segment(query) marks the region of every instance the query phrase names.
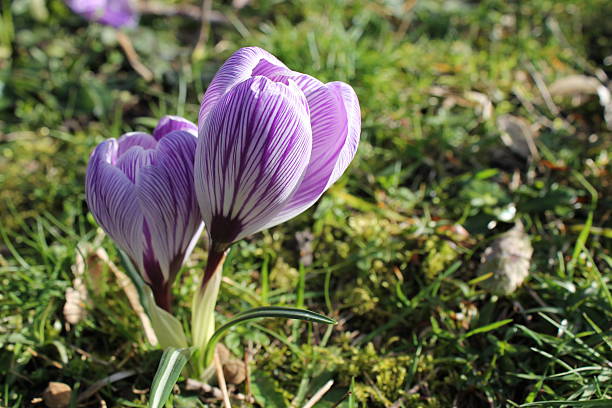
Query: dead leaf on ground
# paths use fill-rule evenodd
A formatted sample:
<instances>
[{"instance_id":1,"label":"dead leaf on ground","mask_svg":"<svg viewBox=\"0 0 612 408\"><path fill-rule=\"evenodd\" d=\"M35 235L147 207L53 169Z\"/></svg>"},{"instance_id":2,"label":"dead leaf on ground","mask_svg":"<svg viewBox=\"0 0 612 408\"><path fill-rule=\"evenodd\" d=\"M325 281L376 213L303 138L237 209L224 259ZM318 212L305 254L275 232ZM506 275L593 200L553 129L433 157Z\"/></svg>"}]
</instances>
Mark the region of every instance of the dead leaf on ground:
<instances>
[{"instance_id":1,"label":"dead leaf on ground","mask_svg":"<svg viewBox=\"0 0 612 408\"><path fill-rule=\"evenodd\" d=\"M227 347L220 343L216 344L216 351L219 357L219 359L222 365L224 377L229 384L239 384L245 381L246 377L246 366L243 360L235 358L227 348Z\"/></svg>"},{"instance_id":2,"label":"dead leaf on ground","mask_svg":"<svg viewBox=\"0 0 612 408\"><path fill-rule=\"evenodd\" d=\"M563 97L572 97L572 103L576 106L580 105L585 102L591 97L595 95L599 98L600 104L604 110L603 115L608 128L612 130L612 96L609 88L606 86L597 78L584 75L570 75L559 79L550 86L550 91L552 96Z\"/></svg>"},{"instance_id":3,"label":"dead leaf on ground","mask_svg":"<svg viewBox=\"0 0 612 408\"><path fill-rule=\"evenodd\" d=\"M497 125L500 131L500 135L503 143L512 151L525 159L533 158L537 160L539 156L535 142L537 137L537 133L529 122L525 119L521 117L510 115L504 115L497 118Z\"/></svg>"},{"instance_id":4,"label":"dead leaf on ground","mask_svg":"<svg viewBox=\"0 0 612 408\"><path fill-rule=\"evenodd\" d=\"M550 85L549 89L552 96L572 96L580 94L596 95L598 89L601 85L600 81L596 78L583 75L569 75L571 76L564 77L557 80Z\"/></svg>"},{"instance_id":5,"label":"dead leaf on ground","mask_svg":"<svg viewBox=\"0 0 612 408\"><path fill-rule=\"evenodd\" d=\"M514 292L524 281L528 275L533 251L529 237L524 230L523 224L518 222L513 228L503 234L498 238L485 250L481 260L481 264L479 271L479 276L490 275L490 277L478 283L484 288L494 294L503 295L508 295Z\"/></svg>"}]
</instances>

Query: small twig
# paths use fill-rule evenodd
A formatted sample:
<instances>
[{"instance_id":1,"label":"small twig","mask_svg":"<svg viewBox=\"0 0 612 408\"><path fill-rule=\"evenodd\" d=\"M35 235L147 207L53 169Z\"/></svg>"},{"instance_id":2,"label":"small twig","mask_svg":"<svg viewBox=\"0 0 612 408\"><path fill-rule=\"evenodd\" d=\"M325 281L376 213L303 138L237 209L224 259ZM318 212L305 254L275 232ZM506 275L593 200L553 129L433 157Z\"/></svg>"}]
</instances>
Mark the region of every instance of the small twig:
<instances>
[{"instance_id":1,"label":"small twig","mask_svg":"<svg viewBox=\"0 0 612 408\"><path fill-rule=\"evenodd\" d=\"M335 403L332 407L332 408L336 408L352 394L352 391L349 389L342 397L342 398Z\"/></svg>"},{"instance_id":2,"label":"small twig","mask_svg":"<svg viewBox=\"0 0 612 408\"><path fill-rule=\"evenodd\" d=\"M303 408L312 408L329 390L332 386L334 382L333 379L328 381L325 385L314 394L311 399L307 401Z\"/></svg>"},{"instance_id":3,"label":"small twig","mask_svg":"<svg viewBox=\"0 0 612 408\"><path fill-rule=\"evenodd\" d=\"M225 379L222 366L217 352L215 352L213 361L214 363L218 381L222 394L224 404L225 408L231 408L231 404L229 398L229 396Z\"/></svg>"},{"instance_id":4,"label":"small twig","mask_svg":"<svg viewBox=\"0 0 612 408\"><path fill-rule=\"evenodd\" d=\"M545 82L542 77L542 75L538 72L536 68L532 62L528 61L527 64L527 69L534 81L540 93L543 98L545 103L549 110L553 115L558 116L560 112L559 108L556 105L553 101L550 92L547 87Z\"/></svg>"},{"instance_id":5,"label":"small twig","mask_svg":"<svg viewBox=\"0 0 612 408\"><path fill-rule=\"evenodd\" d=\"M147 82L153 80L153 73L143 64L141 62L128 36L121 31L116 31L116 37L118 42L121 47L126 55L128 61L134 70Z\"/></svg>"},{"instance_id":6,"label":"small twig","mask_svg":"<svg viewBox=\"0 0 612 408\"><path fill-rule=\"evenodd\" d=\"M46 361L52 365L56 368L61 369L63 369L63 365L60 363L50 358L43 354L39 353L32 348L27 346L26 351L28 352L33 356L39 358L40 358Z\"/></svg>"}]
</instances>

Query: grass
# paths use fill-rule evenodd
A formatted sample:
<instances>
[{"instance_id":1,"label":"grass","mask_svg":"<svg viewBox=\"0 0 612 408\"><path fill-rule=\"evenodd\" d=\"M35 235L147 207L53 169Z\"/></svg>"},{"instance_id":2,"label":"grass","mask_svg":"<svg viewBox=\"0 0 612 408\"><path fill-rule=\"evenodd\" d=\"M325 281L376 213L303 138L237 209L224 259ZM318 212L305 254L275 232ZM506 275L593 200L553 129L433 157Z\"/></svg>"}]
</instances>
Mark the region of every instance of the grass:
<instances>
[{"instance_id":1,"label":"grass","mask_svg":"<svg viewBox=\"0 0 612 408\"><path fill-rule=\"evenodd\" d=\"M88 154L100 140L134 130L150 131L161 114L180 114L196 120L199 97L224 59L240 46L255 45L269 49L290 67L327 81L342 80L353 85L361 101L363 128L359 153L344 177L312 209L293 220L236 245L217 305L219 323L249 307L265 305L302 305L340 321L334 328L268 319L233 330L223 341L236 356L250 355L250 391L259 407L301 406L331 378L335 384L316 407L370 407L609 406L612 395L610 270L612 266L611 237L610 131L596 96L547 99L546 90L555 80L575 74L595 76L611 70L602 61L612 53L608 23L610 4L604 0L541 2L462 1L372 2L363 0L257 1L238 11L228 4L213 4L229 21L213 25L202 61L191 58L201 25L187 18L145 15L130 37L144 64L154 72L155 80L148 84L131 69L110 28L90 24L70 13L61 0L0 0L0 407L30 406L52 380L69 384L78 395L100 379L134 369L133 375L101 388L85 403L95 405L143 407L161 352L148 346L135 314L105 264L87 258L88 315L77 325L68 325L62 312L78 252L88 244L105 248L116 263L120 260L109 239L102 237L84 203L83 180ZM480 258L486 247L518 220L522 221L534 247L529 277L523 286L510 296L490 295L477 284ZM536 127L538 157L525 158L502 144L499 117L511 114ZM178 318L187 323L189 302L206 259L203 241L175 284ZM208 394L188 392L183 381L172 402L175 407L222 406Z\"/></svg>"}]
</instances>

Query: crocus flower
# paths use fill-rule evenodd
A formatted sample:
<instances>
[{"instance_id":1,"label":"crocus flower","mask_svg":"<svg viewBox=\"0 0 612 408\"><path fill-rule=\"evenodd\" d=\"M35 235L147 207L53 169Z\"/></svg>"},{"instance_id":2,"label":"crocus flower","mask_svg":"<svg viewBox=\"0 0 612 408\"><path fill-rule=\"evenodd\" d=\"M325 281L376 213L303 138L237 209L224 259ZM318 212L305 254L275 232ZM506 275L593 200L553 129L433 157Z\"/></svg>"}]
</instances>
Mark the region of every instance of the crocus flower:
<instances>
[{"instance_id":1,"label":"crocus flower","mask_svg":"<svg viewBox=\"0 0 612 408\"><path fill-rule=\"evenodd\" d=\"M152 134L134 132L125 134L118 139L108 139L96 147L89 161L86 178L86 194L88 205L98 223L122 250L126 252L151 288L158 306L169 311L171 302L170 287L184 260L190 253L203 227L193 185L193 172L194 158L197 142L197 126L181 117L166 116L160 120Z\"/></svg>"},{"instance_id":2,"label":"crocus flower","mask_svg":"<svg viewBox=\"0 0 612 408\"><path fill-rule=\"evenodd\" d=\"M196 193L202 216L211 239L207 264L201 286L195 294L192 309L192 328L193 344L202 350L214 332L214 307L221 279L221 271L229 245L251 234L284 222L309 208L343 173L355 155L359 140L361 123L358 99L352 88L343 82L324 83L308 75L292 71L271 54L259 48L251 47L238 50L227 60L214 77L203 98L199 116L199 134L194 171Z\"/></svg>"},{"instance_id":3,"label":"crocus flower","mask_svg":"<svg viewBox=\"0 0 612 408\"><path fill-rule=\"evenodd\" d=\"M259 48L251 47L238 50L227 60L214 77L203 98L199 116L199 136L195 164L195 186L202 215L213 244L224 247L251 234L281 223L305 211L341 176L355 155L359 140L361 123L358 99L352 88L343 82L324 83L308 75L292 71L271 54Z\"/></svg>"},{"instance_id":4,"label":"crocus flower","mask_svg":"<svg viewBox=\"0 0 612 408\"><path fill-rule=\"evenodd\" d=\"M136 25L138 18L138 14L133 5L131 0L66 0L67 5L76 13L82 16L88 20L115 27L117 28Z\"/></svg>"}]
</instances>

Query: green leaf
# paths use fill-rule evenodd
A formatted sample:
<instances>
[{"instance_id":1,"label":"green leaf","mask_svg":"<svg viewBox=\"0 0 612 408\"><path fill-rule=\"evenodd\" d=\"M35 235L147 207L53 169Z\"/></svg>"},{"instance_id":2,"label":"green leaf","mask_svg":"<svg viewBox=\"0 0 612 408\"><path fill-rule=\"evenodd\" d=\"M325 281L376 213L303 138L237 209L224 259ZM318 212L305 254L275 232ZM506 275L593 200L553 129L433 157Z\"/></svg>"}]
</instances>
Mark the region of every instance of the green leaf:
<instances>
[{"instance_id":1,"label":"green leaf","mask_svg":"<svg viewBox=\"0 0 612 408\"><path fill-rule=\"evenodd\" d=\"M293 319L297 319L311 322L327 324L335 324L336 321L326 316L307 310L287 307L269 306L253 308L239 314L233 319L219 328L215 332L207 344L204 352L205 358L205 366L211 365L216 344L223 334L233 326L240 323L254 319L271 317Z\"/></svg>"},{"instance_id":2,"label":"green leaf","mask_svg":"<svg viewBox=\"0 0 612 408\"><path fill-rule=\"evenodd\" d=\"M500 321L496 322L480 327L470 331L462 337L466 338L470 337L476 334L488 332L494 330L507 324L512 322L514 320L510 319Z\"/></svg>"},{"instance_id":3,"label":"green leaf","mask_svg":"<svg viewBox=\"0 0 612 408\"><path fill-rule=\"evenodd\" d=\"M164 351L151 387L150 397L148 407L151 408L159 408L164 406L183 368L188 361L192 353L192 349L185 348L179 349L173 347L169 347Z\"/></svg>"},{"instance_id":4,"label":"green leaf","mask_svg":"<svg viewBox=\"0 0 612 408\"><path fill-rule=\"evenodd\" d=\"M156 305L152 291L149 286L145 285L143 289L145 294L145 308L149 310L149 315L151 320L151 324L158 340L160 348L186 348L188 344L182 325L178 319L171 314Z\"/></svg>"},{"instance_id":5,"label":"green leaf","mask_svg":"<svg viewBox=\"0 0 612 408\"><path fill-rule=\"evenodd\" d=\"M252 394L258 404L267 408L283 408L287 406L282 394L279 390L277 385L274 380L262 371L256 371L253 376L252 385Z\"/></svg>"}]
</instances>

